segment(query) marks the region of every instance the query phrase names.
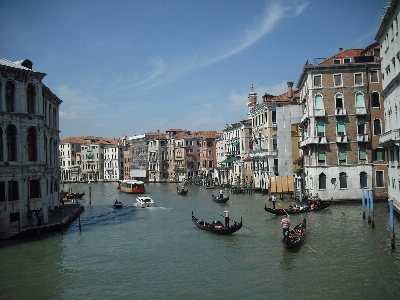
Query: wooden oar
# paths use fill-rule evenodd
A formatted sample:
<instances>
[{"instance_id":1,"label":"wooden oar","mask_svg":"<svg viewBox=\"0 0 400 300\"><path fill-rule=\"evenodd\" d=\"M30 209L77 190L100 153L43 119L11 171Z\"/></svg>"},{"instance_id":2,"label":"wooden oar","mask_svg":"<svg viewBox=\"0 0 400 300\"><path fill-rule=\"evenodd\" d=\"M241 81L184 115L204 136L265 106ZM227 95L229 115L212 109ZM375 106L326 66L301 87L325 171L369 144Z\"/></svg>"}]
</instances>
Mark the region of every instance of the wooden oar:
<instances>
[{"instance_id":1,"label":"wooden oar","mask_svg":"<svg viewBox=\"0 0 400 300\"><path fill-rule=\"evenodd\" d=\"M301 235L299 235L300 237L307 245L313 252L316 252L307 242ZM289 216L289 215L286 210L282 207L278 201L278 205L281 206L283 210L285 211L288 216ZM291 230L295 232L290 226L289 225L289 230Z\"/></svg>"},{"instance_id":2,"label":"wooden oar","mask_svg":"<svg viewBox=\"0 0 400 300\"><path fill-rule=\"evenodd\" d=\"M251 229L246 226L245 226L242 224L242 226L252 231L254 230ZM230 221L234 222L239 224L239 222L236 222L236 221L229 218ZM242 220L240 221L242 222Z\"/></svg>"}]
</instances>

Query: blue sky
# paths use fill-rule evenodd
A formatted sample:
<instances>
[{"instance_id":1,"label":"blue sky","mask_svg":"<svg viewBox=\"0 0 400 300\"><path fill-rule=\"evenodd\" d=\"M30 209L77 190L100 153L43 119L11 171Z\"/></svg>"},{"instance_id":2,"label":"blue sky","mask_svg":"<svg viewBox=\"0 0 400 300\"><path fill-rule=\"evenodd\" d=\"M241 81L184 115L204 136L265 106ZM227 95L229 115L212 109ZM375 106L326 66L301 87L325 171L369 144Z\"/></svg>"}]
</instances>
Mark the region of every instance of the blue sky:
<instances>
[{"instance_id":1,"label":"blue sky","mask_svg":"<svg viewBox=\"0 0 400 300\"><path fill-rule=\"evenodd\" d=\"M253 83L260 100L264 93L278 95L286 92L288 80L296 85L305 62L314 58L328 58L338 53L339 49L364 48L374 42L386 0L317 0L313 1L209 0L145 0L119 1L94 0L66 1L57 0L19 1L0 0L0 56L11 61L17 61L28 58L33 62L33 70L48 74L43 81L63 102L60 107L60 137L90 135L116 138L158 130L162 132L172 128L221 131L225 126L247 118L247 97Z\"/></svg>"}]
</instances>

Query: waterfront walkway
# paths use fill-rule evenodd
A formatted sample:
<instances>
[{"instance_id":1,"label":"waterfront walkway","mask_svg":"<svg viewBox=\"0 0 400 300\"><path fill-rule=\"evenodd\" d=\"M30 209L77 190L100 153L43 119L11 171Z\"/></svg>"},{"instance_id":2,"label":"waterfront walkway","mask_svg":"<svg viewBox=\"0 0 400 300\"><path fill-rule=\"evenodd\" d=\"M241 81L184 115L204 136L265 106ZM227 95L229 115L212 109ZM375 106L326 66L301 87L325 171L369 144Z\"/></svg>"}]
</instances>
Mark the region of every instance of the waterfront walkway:
<instances>
[{"instance_id":1,"label":"waterfront walkway","mask_svg":"<svg viewBox=\"0 0 400 300\"><path fill-rule=\"evenodd\" d=\"M8 230L4 232L0 232L0 241L5 240L18 239L19 236L24 237L33 236L40 237L41 234L48 233L55 233L57 232L62 233L84 210L84 206L80 205L78 211L78 204L70 202L64 204L59 211L53 216L48 215L48 222L40 226L33 226L25 227L18 229L17 222L14 222L12 227Z\"/></svg>"}]
</instances>

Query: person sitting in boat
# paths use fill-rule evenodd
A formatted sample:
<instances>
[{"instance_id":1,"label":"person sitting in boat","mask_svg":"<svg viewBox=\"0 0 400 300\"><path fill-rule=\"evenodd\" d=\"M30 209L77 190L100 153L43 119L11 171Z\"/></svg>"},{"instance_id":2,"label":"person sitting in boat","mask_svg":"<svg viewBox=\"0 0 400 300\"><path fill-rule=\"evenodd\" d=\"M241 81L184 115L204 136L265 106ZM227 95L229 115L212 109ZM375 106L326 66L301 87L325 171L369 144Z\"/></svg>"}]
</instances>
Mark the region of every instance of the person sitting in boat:
<instances>
[{"instance_id":1,"label":"person sitting in boat","mask_svg":"<svg viewBox=\"0 0 400 300\"><path fill-rule=\"evenodd\" d=\"M315 209L315 204L313 202L311 205L311 209Z\"/></svg>"},{"instance_id":2,"label":"person sitting in boat","mask_svg":"<svg viewBox=\"0 0 400 300\"><path fill-rule=\"evenodd\" d=\"M213 220L212 226L215 228L223 228L223 225L221 221L219 221L215 220L214 222Z\"/></svg>"},{"instance_id":3,"label":"person sitting in boat","mask_svg":"<svg viewBox=\"0 0 400 300\"><path fill-rule=\"evenodd\" d=\"M293 206L291 205L289 205L289 210L293 210Z\"/></svg>"},{"instance_id":4,"label":"person sitting in boat","mask_svg":"<svg viewBox=\"0 0 400 300\"><path fill-rule=\"evenodd\" d=\"M118 200L116 198L115 204L118 204Z\"/></svg>"}]
</instances>

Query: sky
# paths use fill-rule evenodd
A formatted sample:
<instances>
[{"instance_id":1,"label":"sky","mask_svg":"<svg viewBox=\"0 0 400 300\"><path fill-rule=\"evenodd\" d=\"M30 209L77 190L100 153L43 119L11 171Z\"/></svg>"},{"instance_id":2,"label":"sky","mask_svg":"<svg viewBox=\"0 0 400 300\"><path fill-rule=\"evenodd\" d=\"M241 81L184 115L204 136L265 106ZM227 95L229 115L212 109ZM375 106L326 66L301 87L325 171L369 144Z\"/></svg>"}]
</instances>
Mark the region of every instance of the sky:
<instances>
[{"instance_id":1,"label":"sky","mask_svg":"<svg viewBox=\"0 0 400 300\"><path fill-rule=\"evenodd\" d=\"M75 136L96 136L110 138L129 137L159 130L182 129L193 131L222 131L227 124L233 124L248 118L247 100L252 84L260 102L264 94L280 95L287 92L287 82L294 82L294 89L307 59L311 62L316 58L329 58L339 53L339 49L362 49L375 42L375 38L387 0L205 0L24 0L0 0L0 57L14 62L29 58L33 63L33 70L47 74L42 82L63 101L60 107L60 139Z\"/></svg>"}]
</instances>

